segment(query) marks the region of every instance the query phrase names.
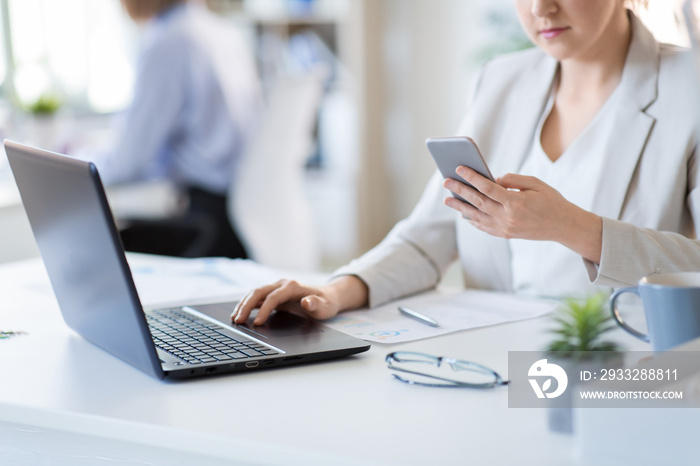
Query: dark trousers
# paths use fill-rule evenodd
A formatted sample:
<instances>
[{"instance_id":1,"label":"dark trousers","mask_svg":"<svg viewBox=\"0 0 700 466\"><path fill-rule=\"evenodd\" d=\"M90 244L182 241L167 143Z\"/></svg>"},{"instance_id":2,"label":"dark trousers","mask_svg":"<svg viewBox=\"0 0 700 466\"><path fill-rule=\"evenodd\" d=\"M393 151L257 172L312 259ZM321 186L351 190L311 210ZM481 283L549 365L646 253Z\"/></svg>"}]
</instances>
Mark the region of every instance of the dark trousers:
<instances>
[{"instance_id":1,"label":"dark trousers","mask_svg":"<svg viewBox=\"0 0 700 466\"><path fill-rule=\"evenodd\" d=\"M187 190L189 198L189 206L183 215L171 218L151 220L128 220L125 227L120 233L126 251L183 257L209 257L218 256L234 258L248 258L245 249L232 227L228 217L226 197L197 188L191 188Z\"/></svg>"}]
</instances>

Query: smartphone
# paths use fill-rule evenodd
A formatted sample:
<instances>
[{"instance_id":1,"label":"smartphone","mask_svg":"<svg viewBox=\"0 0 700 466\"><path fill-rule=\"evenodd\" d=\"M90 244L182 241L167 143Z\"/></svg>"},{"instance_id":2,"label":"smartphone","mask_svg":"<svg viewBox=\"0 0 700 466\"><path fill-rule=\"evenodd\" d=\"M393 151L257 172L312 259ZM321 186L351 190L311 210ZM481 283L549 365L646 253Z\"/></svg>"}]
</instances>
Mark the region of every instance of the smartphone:
<instances>
[{"instance_id":1,"label":"smartphone","mask_svg":"<svg viewBox=\"0 0 700 466\"><path fill-rule=\"evenodd\" d=\"M468 184L456 174L456 169L460 166L467 166L488 179L494 181L493 177L475 142L470 137L444 137L440 138L427 138L426 145L443 177L454 179L470 186L472 185ZM455 193L451 193L454 197L468 203L465 199Z\"/></svg>"}]
</instances>

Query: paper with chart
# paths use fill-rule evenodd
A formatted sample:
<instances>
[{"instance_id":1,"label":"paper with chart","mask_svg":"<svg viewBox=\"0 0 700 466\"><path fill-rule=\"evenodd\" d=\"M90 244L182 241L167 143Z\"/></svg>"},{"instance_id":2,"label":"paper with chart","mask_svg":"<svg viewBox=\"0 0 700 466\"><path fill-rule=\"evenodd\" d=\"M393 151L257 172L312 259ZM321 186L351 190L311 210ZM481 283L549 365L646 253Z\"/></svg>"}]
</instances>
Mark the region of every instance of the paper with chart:
<instances>
[{"instance_id":1,"label":"paper with chart","mask_svg":"<svg viewBox=\"0 0 700 466\"><path fill-rule=\"evenodd\" d=\"M439 290L412 297L398 300L373 309L345 312L325 323L335 329L362 339L378 343L397 343L417 340L462 330L539 317L553 311L558 305L558 301L521 297L510 294L473 290L462 291L450 290ZM406 317L397 310L399 305L408 307L437 321L440 326L435 328Z\"/></svg>"}]
</instances>

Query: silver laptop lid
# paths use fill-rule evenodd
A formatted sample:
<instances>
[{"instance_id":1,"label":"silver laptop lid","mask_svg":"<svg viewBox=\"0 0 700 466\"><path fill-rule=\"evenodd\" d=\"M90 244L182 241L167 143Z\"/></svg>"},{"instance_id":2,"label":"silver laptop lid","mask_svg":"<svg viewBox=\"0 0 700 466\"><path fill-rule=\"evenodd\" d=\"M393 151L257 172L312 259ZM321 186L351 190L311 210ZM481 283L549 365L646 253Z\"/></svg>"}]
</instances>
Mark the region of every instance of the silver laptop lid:
<instances>
[{"instance_id":1,"label":"silver laptop lid","mask_svg":"<svg viewBox=\"0 0 700 466\"><path fill-rule=\"evenodd\" d=\"M4 140L5 150L39 249L65 322L84 338L137 368L158 378L164 378L163 372L123 250L105 193L94 164Z\"/></svg>"}]
</instances>

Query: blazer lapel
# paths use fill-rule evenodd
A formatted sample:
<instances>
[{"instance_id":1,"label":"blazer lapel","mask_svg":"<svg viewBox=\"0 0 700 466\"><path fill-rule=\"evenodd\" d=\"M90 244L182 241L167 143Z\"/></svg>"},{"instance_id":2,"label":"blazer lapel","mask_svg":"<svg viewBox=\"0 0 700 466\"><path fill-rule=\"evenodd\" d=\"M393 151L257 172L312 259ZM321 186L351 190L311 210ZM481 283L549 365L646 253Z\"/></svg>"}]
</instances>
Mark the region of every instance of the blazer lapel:
<instances>
[{"instance_id":1,"label":"blazer lapel","mask_svg":"<svg viewBox=\"0 0 700 466\"><path fill-rule=\"evenodd\" d=\"M591 210L601 216L618 219L622 209L633 175L655 120L644 111L657 99L657 87L659 60L658 44L650 33L635 16L631 15L633 35L620 84L620 104L617 108L614 120L613 136L609 140L606 146L606 150L609 156L605 169L601 174Z\"/></svg>"},{"instance_id":2,"label":"blazer lapel","mask_svg":"<svg viewBox=\"0 0 700 466\"><path fill-rule=\"evenodd\" d=\"M537 64L537 71L530 74L530 78L522 85L519 98L517 104L509 107L509 114L503 128L503 150L499 152L505 155L493 169L494 175L499 176L506 173L517 173L531 150L535 131L552 91L558 69L558 62L551 57L543 54L541 62Z\"/></svg>"}]
</instances>

